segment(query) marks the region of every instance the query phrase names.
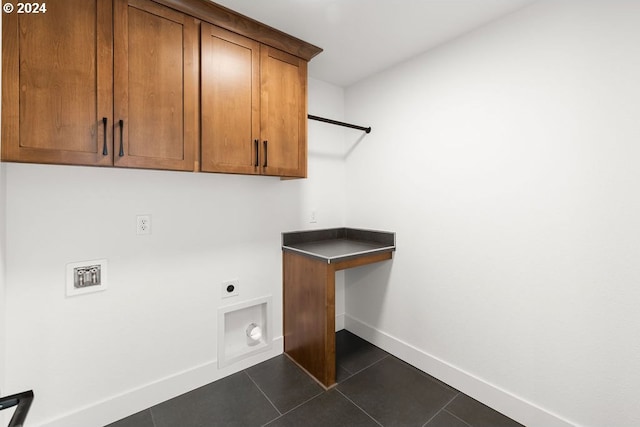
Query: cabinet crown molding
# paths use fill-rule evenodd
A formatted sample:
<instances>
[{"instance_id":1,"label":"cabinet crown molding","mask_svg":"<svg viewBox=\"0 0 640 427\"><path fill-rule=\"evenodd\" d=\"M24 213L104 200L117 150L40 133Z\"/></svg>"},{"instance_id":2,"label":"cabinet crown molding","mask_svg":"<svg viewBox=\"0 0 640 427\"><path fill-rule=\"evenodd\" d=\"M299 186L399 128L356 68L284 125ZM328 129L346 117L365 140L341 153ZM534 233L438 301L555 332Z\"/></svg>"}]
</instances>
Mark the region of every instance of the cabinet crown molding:
<instances>
[{"instance_id":1,"label":"cabinet crown molding","mask_svg":"<svg viewBox=\"0 0 640 427\"><path fill-rule=\"evenodd\" d=\"M323 51L323 49L304 41L222 6L207 0L154 0L154 1L217 26L247 37L295 56L308 61Z\"/></svg>"}]
</instances>

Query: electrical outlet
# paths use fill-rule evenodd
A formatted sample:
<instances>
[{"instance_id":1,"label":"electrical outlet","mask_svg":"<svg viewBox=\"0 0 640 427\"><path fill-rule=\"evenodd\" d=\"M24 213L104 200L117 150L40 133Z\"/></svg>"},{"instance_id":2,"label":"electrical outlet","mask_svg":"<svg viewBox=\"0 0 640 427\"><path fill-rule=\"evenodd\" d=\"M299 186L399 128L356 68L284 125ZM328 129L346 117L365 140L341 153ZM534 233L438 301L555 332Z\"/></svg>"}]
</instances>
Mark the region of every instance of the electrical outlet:
<instances>
[{"instance_id":1,"label":"electrical outlet","mask_svg":"<svg viewBox=\"0 0 640 427\"><path fill-rule=\"evenodd\" d=\"M147 235L151 234L151 215L138 215L136 219L137 219L137 223L136 232L137 235Z\"/></svg>"},{"instance_id":2,"label":"electrical outlet","mask_svg":"<svg viewBox=\"0 0 640 427\"><path fill-rule=\"evenodd\" d=\"M222 283L222 298L226 298L239 295L239 279L234 279L232 280L223 281Z\"/></svg>"},{"instance_id":3,"label":"electrical outlet","mask_svg":"<svg viewBox=\"0 0 640 427\"><path fill-rule=\"evenodd\" d=\"M311 210L310 218L309 222L312 223L317 223L317 209L312 209L314 210Z\"/></svg>"}]
</instances>

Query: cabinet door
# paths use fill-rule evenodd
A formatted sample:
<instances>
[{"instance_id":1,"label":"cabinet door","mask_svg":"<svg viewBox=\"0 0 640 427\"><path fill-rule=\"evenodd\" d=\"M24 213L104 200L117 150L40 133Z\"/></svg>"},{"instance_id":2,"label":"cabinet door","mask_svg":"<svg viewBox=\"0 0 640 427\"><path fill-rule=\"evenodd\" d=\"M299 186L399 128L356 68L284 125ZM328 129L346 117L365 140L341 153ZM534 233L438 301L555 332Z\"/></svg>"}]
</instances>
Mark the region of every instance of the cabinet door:
<instances>
[{"instance_id":1,"label":"cabinet door","mask_svg":"<svg viewBox=\"0 0 640 427\"><path fill-rule=\"evenodd\" d=\"M66 0L47 3L46 13L32 14L4 13L2 36L3 53L2 84L2 159L8 161L91 165L111 165L113 160L111 142L112 118L112 0Z\"/></svg>"},{"instance_id":2,"label":"cabinet door","mask_svg":"<svg viewBox=\"0 0 640 427\"><path fill-rule=\"evenodd\" d=\"M114 14L114 118L116 122L114 130L115 166L181 170L194 170L194 155L198 137L198 106L197 95L198 73L198 33L196 20L176 11L146 0L116 0Z\"/></svg>"},{"instance_id":3,"label":"cabinet door","mask_svg":"<svg viewBox=\"0 0 640 427\"><path fill-rule=\"evenodd\" d=\"M267 46L261 46L261 142L263 150L263 174L287 177L306 177L307 139L307 62L301 59Z\"/></svg>"},{"instance_id":4,"label":"cabinet door","mask_svg":"<svg viewBox=\"0 0 640 427\"><path fill-rule=\"evenodd\" d=\"M202 22L201 27L201 124L202 128L201 153L201 170L211 172L254 174L260 172L259 133L259 83L259 43L239 35Z\"/></svg>"}]
</instances>

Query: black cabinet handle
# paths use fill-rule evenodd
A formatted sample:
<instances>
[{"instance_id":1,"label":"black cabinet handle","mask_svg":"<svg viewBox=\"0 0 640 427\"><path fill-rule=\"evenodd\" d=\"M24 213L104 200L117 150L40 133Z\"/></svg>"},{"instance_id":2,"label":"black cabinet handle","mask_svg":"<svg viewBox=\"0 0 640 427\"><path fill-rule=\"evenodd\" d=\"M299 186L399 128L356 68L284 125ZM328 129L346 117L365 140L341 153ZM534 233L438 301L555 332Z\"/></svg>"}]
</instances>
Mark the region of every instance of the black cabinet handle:
<instances>
[{"instance_id":1,"label":"black cabinet handle","mask_svg":"<svg viewBox=\"0 0 640 427\"><path fill-rule=\"evenodd\" d=\"M102 122L103 120L104 139L103 146L103 150L102 154L105 156L108 155L107 140L107 129L108 119L105 117L103 117Z\"/></svg>"},{"instance_id":2,"label":"black cabinet handle","mask_svg":"<svg viewBox=\"0 0 640 427\"><path fill-rule=\"evenodd\" d=\"M263 167L267 167L268 159L268 141L266 140L263 141L264 149L264 162Z\"/></svg>"},{"instance_id":3,"label":"black cabinet handle","mask_svg":"<svg viewBox=\"0 0 640 427\"><path fill-rule=\"evenodd\" d=\"M124 123L123 119L119 120L120 130L120 143L119 156L122 157L124 156L123 139Z\"/></svg>"},{"instance_id":4,"label":"black cabinet handle","mask_svg":"<svg viewBox=\"0 0 640 427\"><path fill-rule=\"evenodd\" d=\"M257 139L254 140L255 156L255 162L254 166L257 167L259 166L259 151L258 153L259 147L259 140Z\"/></svg>"}]
</instances>

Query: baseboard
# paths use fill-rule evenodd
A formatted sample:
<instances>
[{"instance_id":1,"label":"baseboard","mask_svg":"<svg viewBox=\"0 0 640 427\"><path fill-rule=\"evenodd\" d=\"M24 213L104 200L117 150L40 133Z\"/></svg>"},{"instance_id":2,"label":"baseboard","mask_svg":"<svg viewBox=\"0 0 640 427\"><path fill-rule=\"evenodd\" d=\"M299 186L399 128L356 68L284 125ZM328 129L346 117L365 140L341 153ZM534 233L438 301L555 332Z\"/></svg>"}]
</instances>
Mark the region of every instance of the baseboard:
<instances>
[{"instance_id":1,"label":"baseboard","mask_svg":"<svg viewBox=\"0 0 640 427\"><path fill-rule=\"evenodd\" d=\"M446 383L479 401L493 408L528 427L576 427L574 424L536 405L510 393L415 347L384 332L378 330L374 327L346 314L344 317L345 329L376 345L391 354Z\"/></svg>"},{"instance_id":2,"label":"baseboard","mask_svg":"<svg viewBox=\"0 0 640 427\"><path fill-rule=\"evenodd\" d=\"M47 421L40 425L44 427L76 427L103 426L180 395L235 373L283 353L283 336L274 339L271 349L252 356L218 370L217 359L172 375L82 408Z\"/></svg>"},{"instance_id":3,"label":"baseboard","mask_svg":"<svg viewBox=\"0 0 640 427\"><path fill-rule=\"evenodd\" d=\"M344 313L335 316L335 330L336 332L341 330L344 329L345 329L345 315Z\"/></svg>"}]
</instances>

